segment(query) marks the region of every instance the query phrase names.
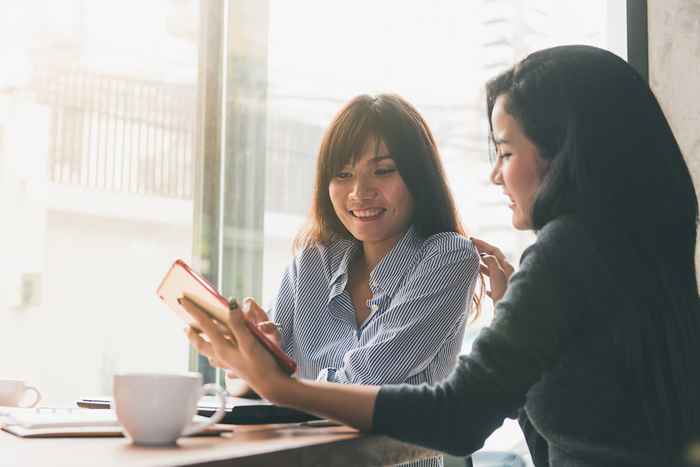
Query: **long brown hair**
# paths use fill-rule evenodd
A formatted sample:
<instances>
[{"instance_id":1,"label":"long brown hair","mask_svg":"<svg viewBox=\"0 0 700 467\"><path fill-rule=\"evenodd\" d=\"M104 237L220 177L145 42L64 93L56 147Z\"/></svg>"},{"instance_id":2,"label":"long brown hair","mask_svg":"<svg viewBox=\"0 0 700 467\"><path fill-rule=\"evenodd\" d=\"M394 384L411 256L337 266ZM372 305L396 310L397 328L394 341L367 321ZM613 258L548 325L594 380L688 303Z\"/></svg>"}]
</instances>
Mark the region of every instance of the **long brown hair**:
<instances>
[{"instance_id":1,"label":"long brown hair","mask_svg":"<svg viewBox=\"0 0 700 467\"><path fill-rule=\"evenodd\" d=\"M362 153L368 141L372 139L383 142L396 165L399 173L414 200L414 210L411 222L417 234L424 238L443 232L454 232L465 235L453 198L449 190L437 147L429 127L416 109L400 96L392 94L381 94L376 96L360 95L352 99L340 109L323 136L318 154L315 185L309 218L306 226L298 234L294 243L295 250L316 244L326 244L340 238L353 238L338 218L332 205L328 189L331 180L343 166L356 160ZM478 316L482 292L474 295L475 311ZM480 281L483 290L483 276Z\"/></svg>"}]
</instances>

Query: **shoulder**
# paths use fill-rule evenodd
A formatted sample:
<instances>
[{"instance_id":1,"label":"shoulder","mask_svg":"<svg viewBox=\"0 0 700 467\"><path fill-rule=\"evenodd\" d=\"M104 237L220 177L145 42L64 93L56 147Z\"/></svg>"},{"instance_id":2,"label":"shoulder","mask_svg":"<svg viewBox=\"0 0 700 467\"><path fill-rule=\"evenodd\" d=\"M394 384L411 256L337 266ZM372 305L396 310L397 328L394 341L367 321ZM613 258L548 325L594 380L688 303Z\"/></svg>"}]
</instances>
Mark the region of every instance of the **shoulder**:
<instances>
[{"instance_id":1,"label":"shoulder","mask_svg":"<svg viewBox=\"0 0 700 467\"><path fill-rule=\"evenodd\" d=\"M299 271L303 271L311 269L316 270L322 269L326 271L334 271L339 267L348 250L352 248L353 244L350 240L338 240L327 243L320 243L308 245L294 255L293 266Z\"/></svg>"},{"instance_id":2,"label":"shoulder","mask_svg":"<svg viewBox=\"0 0 700 467\"><path fill-rule=\"evenodd\" d=\"M439 257L452 258L469 262L479 262L479 257L476 248L472 242L467 238L454 232L442 232L431 236L425 239L422 244L420 250L420 257L424 259Z\"/></svg>"},{"instance_id":3,"label":"shoulder","mask_svg":"<svg viewBox=\"0 0 700 467\"><path fill-rule=\"evenodd\" d=\"M552 264L564 263L573 264L580 262L584 264L594 260L598 255L596 246L587 226L574 215L565 215L548 222L537 234L537 241L523 253L521 263L529 256L534 256L540 258L545 258Z\"/></svg>"},{"instance_id":4,"label":"shoulder","mask_svg":"<svg viewBox=\"0 0 700 467\"><path fill-rule=\"evenodd\" d=\"M537 244L560 248L571 246L583 242L588 245L592 243L592 240L585 225L574 215L565 215L552 220L545 225L537 234Z\"/></svg>"},{"instance_id":5,"label":"shoulder","mask_svg":"<svg viewBox=\"0 0 700 467\"><path fill-rule=\"evenodd\" d=\"M531 276L546 278L551 287L552 282L558 283L561 288L568 289L574 284L576 289L580 292L587 291L592 293L605 282L613 282L607 264L587 226L574 215L566 215L553 220L544 226L538 233L536 242L523 253L520 264L520 270L526 272Z\"/></svg>"}]
</instances>

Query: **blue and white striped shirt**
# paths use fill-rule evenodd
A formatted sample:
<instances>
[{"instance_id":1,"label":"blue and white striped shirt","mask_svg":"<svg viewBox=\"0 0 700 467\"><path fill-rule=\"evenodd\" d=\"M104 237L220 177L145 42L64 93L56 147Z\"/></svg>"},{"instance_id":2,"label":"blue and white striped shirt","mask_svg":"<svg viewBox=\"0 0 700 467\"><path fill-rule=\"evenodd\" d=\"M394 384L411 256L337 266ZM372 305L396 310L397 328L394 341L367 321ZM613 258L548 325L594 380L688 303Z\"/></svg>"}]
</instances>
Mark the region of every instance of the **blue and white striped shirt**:
<instances>
[{"instance_id":1,"label":"blue and white striped shirt","mask_svg":"<svg viewBox=\"0 0 700 467\"><path fill-rule=\"evenodd\" d=\"M370 273L371 298L367 303L370 314L359 328L348 285L351 260L361 251L361 242L354 240L339 240L327 246L315 246L304 249L286 270L271 311L271 319L280 323L283 349L298 362L297 375L302 378L361 384L433 383L446 378L456 364L461 347L466 319L466 312L478 278L479 260L477 252L470 240L451 232L436 234L426 239L420 238L411 227ZM416 465L441 465L441 461L433 459Z\"/></svg>"}]
</instances>

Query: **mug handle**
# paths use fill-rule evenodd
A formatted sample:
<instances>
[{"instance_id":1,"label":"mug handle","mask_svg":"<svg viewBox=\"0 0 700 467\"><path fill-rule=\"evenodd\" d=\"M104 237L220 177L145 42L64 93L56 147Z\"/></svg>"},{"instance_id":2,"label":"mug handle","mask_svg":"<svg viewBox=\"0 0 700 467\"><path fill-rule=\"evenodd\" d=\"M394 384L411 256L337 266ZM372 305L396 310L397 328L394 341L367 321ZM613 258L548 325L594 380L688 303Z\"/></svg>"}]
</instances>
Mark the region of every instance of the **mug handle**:
<instances>
[{"instance_id":1,"label":"mug handle","mask_svg":"<svg viewBox=\"0 0 700 467\"><path fill-rule=\"evenodd\" d=\"M36 406L41 400L41 395L37 388L36 388L32 386L25 386L25 394L29 391L33 391L35 395L35 400L30 404L25 406L21 406L21 407L26 408L31 408Z\"/></svg>"},{"instance_id":2,"label":"mug handle","mask_svg":"<svg viewBox=\"0 0 700 467\"><path fill-rule=\"evenodd\" d=\"M226 403L226 391L216 384L212 384L211 383L203 386L200 390L200 394L199 398L210 393L217 396L220 404L215 413L205 422L192 423L183 431L182 436L187 436L202 432L205 429L219 422L223 417L225 413Z\"/></svg>"}]
</instances>

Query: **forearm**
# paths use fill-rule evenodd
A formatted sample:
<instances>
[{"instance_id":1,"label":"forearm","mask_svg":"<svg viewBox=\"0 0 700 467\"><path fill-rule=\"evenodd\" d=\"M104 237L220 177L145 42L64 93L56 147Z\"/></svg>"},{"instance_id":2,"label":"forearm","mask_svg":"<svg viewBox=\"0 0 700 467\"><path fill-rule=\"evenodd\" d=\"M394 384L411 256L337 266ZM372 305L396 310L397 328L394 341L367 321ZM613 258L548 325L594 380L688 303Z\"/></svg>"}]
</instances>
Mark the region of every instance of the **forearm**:
<instances>
[{"instance_id":1,"label":"forearm","mask_svg":"<svg viewBox=\"0 0 700 467\"><path fill-rule=\"evenodd\" d=\"M288 378L281 384L276 384L274 390L270 391L267 398L275 403L315 414L322 417L331 419L356 428L362 431L371 431L376 398L380 388L379 386L350 385L314 381L292 378Z\"/></svg>"},{"instance_id":2,"label":"forearm","mask_svg":"<svg viewBox=\"0 0 700 467\"><path fill-rule=\"evenodd\" d=\"M228 393L232 396L236 397L253 398L259 397L246 381L240 378L232 378L226 377L226 389Z\"/></svg>"}]
</instances>

